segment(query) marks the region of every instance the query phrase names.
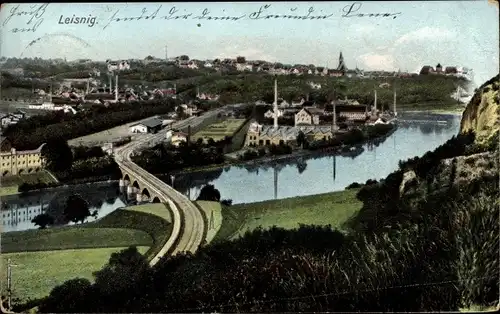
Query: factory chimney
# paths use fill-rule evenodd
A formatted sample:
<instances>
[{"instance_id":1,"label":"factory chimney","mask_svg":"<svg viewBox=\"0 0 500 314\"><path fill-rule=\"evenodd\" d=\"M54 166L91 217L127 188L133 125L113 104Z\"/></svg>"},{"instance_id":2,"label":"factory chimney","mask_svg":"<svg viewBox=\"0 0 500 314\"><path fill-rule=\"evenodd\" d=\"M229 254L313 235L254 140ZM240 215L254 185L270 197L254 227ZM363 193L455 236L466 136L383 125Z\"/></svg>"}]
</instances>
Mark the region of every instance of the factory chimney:
<instances>
[{"instance_id":1,"label":"factory chimney","mask_svg":"<svg viewBox=\"0 0 500 314\"><path fill-rule=\"evenodd\" d=\"M112 78L110 74L109 76L109 85L108 87L110 95L112 92Z\"/></svg>"},{"instance_id":2,"label":"factory chimney","mask_svg":"<svg viewBox=\"0 0 500 314\"><path fill-rule=\"evenodd\" d=\"M396 104L396 96L397 98L396 94L396 90L394 87L394 117L397 117Z\"/></svg>"},{"instance_id":3,"label":"factory chimney","mask_svg":"<svg viewBox=\"0 0 500 314\"><path fill-rule=\"evenodd\" d=\"M374 104L375 114L377 111L377 91L375 88L374 95Z\"/></svg>"},{"instance_id":4,"label":"factory chimney","mask_svg":"<svg viewBox=\"0 0 500 314\"><path fill-rule=\"evenodd\" d=\"M277 80L275 77L274 86L274 128L277 129L278 127L278 91L277 84Z\"/></svg>"},{"instance_id":5,"label":"factory chimney","mask_svg":"<svg viewBox=\"0 0 500 314\"><path fill-rule=\"evenodd\" d=\"M116 75L116 76L115 80L116 78L115 85L116 85L115 92L115 102L118 102L118 75Z\"/></svg>"}]
</instances>

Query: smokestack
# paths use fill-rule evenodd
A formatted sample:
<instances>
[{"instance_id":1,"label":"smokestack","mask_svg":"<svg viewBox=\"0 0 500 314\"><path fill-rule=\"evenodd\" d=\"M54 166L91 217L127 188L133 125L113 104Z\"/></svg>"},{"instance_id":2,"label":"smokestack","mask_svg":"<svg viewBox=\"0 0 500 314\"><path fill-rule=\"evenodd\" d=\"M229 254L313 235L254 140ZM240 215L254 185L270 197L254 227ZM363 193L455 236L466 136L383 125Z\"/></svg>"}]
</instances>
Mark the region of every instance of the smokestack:
<instances>
[{"instance_id":1,"label":"smokestack","mask_svg":"<svg viewBox=\"0 0 500 314\"><path fill-rule=\"evenodd\" d=\"M87 85L86 94L90 93L89 92L89 87L90 89L89 85L90 79L89 77L87 81Z\"/></svg>"},{"instance_id":2,"label":"smokestack","mask_svg":"<svg viewBox=\"0 0 500 314\"><path fill-rule=\"evenodd\" d=\"M377 92L375 88L374 95L374 103L375 113L377 110Z\"/></svg>"},{"instance_id":3,"label":"smokestack","mask_svg":"<svg viewBox=\"0 0 500 314\"><path fill-rule=\"evenodd\" d=\"M274 92L274 128L278 128L278 93L277 84L277 80L275 77Z\"/></svg>"},{"instance_id":4,"label":"smokestack","mask_svg":"<svg viewBox=\"0 0 500 314\"><path fill-rule=\"evenodd\" d=\"M333 132L337 130L337 124L336 120L337 122L336 109L336 102L337 101L333 100L333 127L332 125L333 129L332 132L333 130ZM333 134L332 135L333 137Z\"/></svg>"},{"instance_id":5,"label":"smokestack","mask_svg":"<svg viewBox=\"0 0 500 314\"><path fill-rule=\"evenodd\" d=\"M112 78L110 74L109 76L109 92L111 95L112 91L111 92L112 85Z\"/></svg>"},{"instance_id":6,"label":"smokestack","mask_svg":"<svg viewBox=\"0 0 500 314\"><path fill-rule=\"evenodd\" d=\"M115 101L118 102L118 75L116 75L115 82L116 87L115 90Z\"/></svg>"}]
</instances>

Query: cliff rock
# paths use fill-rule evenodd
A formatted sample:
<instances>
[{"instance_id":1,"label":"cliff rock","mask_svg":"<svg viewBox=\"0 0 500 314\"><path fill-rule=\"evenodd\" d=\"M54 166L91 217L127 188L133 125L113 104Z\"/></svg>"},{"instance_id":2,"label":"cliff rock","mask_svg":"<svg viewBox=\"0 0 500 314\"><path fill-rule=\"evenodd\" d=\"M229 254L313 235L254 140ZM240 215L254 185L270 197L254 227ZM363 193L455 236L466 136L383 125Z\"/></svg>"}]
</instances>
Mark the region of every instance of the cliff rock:
<instances>
[{"instance_id":1,"label":"cliff rock","mask_svg":"<svg viewBox=\"0 0 500 314\"><path fill-rule=\"evenodd\" d=\"M464 111L461 122L460 132L464 133L470 130L474 131L476 135L476 143L483 144L489 140L493 136L498 136L498 131L500 127L500 117L499 94L500 75L499 74L482 85L476 92Z\"/></svg>"}]
</instances>

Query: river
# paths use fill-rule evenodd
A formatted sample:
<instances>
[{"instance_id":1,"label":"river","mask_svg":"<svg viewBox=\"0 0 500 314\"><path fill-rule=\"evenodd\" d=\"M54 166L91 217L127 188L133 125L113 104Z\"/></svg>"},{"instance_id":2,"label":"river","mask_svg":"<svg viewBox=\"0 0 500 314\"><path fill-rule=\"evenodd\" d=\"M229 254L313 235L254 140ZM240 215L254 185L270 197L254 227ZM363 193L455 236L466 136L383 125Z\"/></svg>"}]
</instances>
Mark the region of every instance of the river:
<instances>
[{"instance_id":1,"label":"river","mask_svg":"<svg viewBox=\"0 0 500 314\"><path fill-rule=\"evenodd\" d=\"M370 179L381 179L397 169L399 161L422 155L429 150L433 150L458 133L461 117L457 115L407 113L401 117L398 129L381 143L363 145L363 151L354 156L332 156L332 154L298 158L291 160L275 161L257 165L234 165L222 169L178 175L174 178L174 187L194 200L198 195L202 187L206 184L212 184L220 191L222 199L232 199L234 204L255 202L324 193L341 190L353 182L363 183ZM166 183L172 184L170 177L161 177Z\"/></svg>"},{"instance_id":2,"label":"river","mask_svg":"<svg viewBox=\"0 0 500 314\"><path fill-rule=\"evenodd\" d=\"M406 114L402 119L411 119L410 122L401 123L397 130L381 142L363 145L363 149L348 156L334 156L326 154L248 165L235 165L210 171L201 171L176 176L174 183L175 188L195 200L204 184L213 184L221 193L222 199L232 199L234 204L245 203L323 193L341 190L353 182L363 183L370 179L381 179L397 169L399 161L421 155L439 146L458 133L461 116L441 115ZM2 225L2 232L17 231L37 228L31 221L38 213L47 212L54 217L57 225L65 224L62 214L67 198L73 194L79 194L89 203L90 211L98 210L98 219L135 200L134 196L127 196L119 190L118 183L91 183L57 188L14 195L3 196L1 201ZM173 183L169 177L159 177L169 184ZM89 217L87 223L97 218ZM447 122L438 124L438 120ZM421 120L425 122L417 122L413 120Z\"/></svg>"},{"instance_id":3,"label":"river","mask_svg":"<svg viewBox=\"0 0 500 314\"><path fill-rule=\"evenodd\" d=\"M55 225L63 225L67 224L63 218L63 213L66 201L70 195L78 194L88 202L91 213L96 210L97 212L97 217L88 217L86 221L87 223L104 216L125 205L127 201L124 195L120 193L118 183L115 182L111 183L101 183L83 184L66 187L61 187L39 191L32 191L27 193L14 195L2 196L1 200L2 232L17 231L38 228L30 221L37 215L41 213L48 213L55 218Z\"/></svg>"}]
</instances>

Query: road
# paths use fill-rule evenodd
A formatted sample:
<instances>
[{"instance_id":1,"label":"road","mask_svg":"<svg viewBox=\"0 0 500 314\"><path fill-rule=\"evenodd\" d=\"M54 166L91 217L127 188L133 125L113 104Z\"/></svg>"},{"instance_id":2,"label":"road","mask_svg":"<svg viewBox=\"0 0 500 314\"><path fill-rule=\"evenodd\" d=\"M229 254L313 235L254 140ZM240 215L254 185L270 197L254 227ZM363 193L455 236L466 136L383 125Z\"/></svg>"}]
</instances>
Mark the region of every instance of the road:
<instances>
[{"instance_id":1,"label":"road","mask_svg":"<svg viewBox=\"0 0 500 314\"><path fill-rule=\"evenodd\" d=\"M139 178L145 183L149 190L153 191L161 198L162 202L170 204L173 214L173 230L170 238L157 255L151 260L150 265L155 265L165 254L171 250L172 255L182 252L195 252L203 241L204 233L206 227L203 215L199 209L184 195L175 190L167 184L134 163L131 159L133 152L140 149L153 146L165 140L167 130L162 130L155 134L148 134L122 147L115 149L114 153L115 159L121 168L125 170L134 177ZM218 114L223 108L205 113L202 117L192 117L174 124L172 128L179 129L184 128L190 125L195 126L199 124L204 120Z\"/></svg>"}]
</instances>

